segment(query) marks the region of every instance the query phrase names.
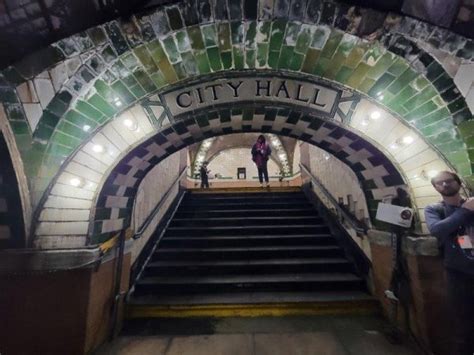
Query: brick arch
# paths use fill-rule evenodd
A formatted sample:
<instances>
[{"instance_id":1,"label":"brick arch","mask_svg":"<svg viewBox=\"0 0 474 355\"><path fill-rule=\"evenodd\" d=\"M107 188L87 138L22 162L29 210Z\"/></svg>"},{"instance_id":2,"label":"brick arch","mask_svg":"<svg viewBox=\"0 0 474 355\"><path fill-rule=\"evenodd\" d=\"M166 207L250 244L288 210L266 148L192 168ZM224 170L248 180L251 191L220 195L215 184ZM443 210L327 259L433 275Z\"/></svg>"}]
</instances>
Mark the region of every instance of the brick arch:
<instances>
[{"instance_id":1,"label":"brick arch","mask_svg":"<svg viewBox=\"0 0 474 355\"><path fill-rule=\"evenodd\" d=\"M2 99L21 147L35 205L63 163L91 133L125 108L168 86L191 78L198 80L202 75L247 70L259 71L268 69L297 73L310 77L322 77L367 95L398 115L420 133L446 157L467 180L472 179L472 157L467 151L472 148L469 131L472 115L449 75L437 61L422 48L425 43L436 44L441 50L467 60L473 59L466 39L423 23L424 32L416 38L416 20L385 14L378 14L379 27L376 34L378 40L374 42L364 40L365 34L351 28L346 20L347 6L324 1L296 2L288 8L262 0L254 3L234 1L230 7L219 1L199 9L191 3L167 6L147 14L135 16L131 22L113 21L60 41L43 50L40 63L34 56L4 70L0 82L3 94ZM29 102L26 109L24 100L26 80L39 85L50 86L52 97L42 97L39 104ZM33 132L25 119L25 111L43 110ZM64 80L46 81L63 66L67 66L71 71ZM88 132L80 131L84 124L93 128ZM116 106L115 97L120 97L121 107Z\"/></svg>"}]
</instances>

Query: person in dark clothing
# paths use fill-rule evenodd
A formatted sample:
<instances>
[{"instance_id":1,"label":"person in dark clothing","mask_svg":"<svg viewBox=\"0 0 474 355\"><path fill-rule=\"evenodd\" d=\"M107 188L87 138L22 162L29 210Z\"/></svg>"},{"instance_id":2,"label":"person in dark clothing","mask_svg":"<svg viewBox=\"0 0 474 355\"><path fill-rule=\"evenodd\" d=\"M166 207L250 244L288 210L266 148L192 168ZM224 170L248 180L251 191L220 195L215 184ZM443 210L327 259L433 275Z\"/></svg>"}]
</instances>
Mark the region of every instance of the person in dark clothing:
<instances>
[{"instance_id":1,"label":"person in dark clothing","mask_svg":"<svg viewBox=\"0 0 474 355\"><path fill-rule=\"evenodd\" d=\"M263 179L265 179L266 185L269 188L269 180L268 175L267 162L271 153L271 147L267 144L264 136L260 135L257 140L257 141L253 146L251 151L252 159L256 165L258 170L258 175L261 186L263 187Z\"/></svg>"},{"instance_id":2,"label":"person in dark clothing","mask_svg":"<svg viewBox=\"0 0 474 355\"><path fill-rule=\"evenodd\" d=\"M426 206L425 211L426 222L429 230L437 239L444 253L444 264L446 269L448 298L454 317L455 322L454 329L453 350L452 354L461 355L472 355L474 351L474 339L473 335L474 325L474 257L472 253L472 244L469 249L462 241L466 238L472 239L466 234L474 228L474 197L465 199L460 195L461 181L457 174L447 171L442 171L432 178L431 182L436 191L442 195L442 202Z\"/></svg>"},{"instance_id":3,"label":"person in dark clothing","mask_svg":"<svg viewBox=\"0 0 474 355\"><path fill-rule=\"evenodd\" d=\"M201 187L202 188L209 188L208 175L210 171L210 170L207 169L207 162L203 162L203 163L200 168Z\"/></svg>"}]
</instances>

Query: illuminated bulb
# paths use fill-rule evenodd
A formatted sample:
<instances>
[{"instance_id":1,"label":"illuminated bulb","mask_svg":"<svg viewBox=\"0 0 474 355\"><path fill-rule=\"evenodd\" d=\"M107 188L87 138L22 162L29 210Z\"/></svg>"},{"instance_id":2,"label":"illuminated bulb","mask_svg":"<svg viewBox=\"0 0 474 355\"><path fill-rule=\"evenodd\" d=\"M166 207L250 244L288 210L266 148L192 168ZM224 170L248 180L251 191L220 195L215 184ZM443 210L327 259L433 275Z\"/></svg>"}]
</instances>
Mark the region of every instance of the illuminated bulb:
<instances>
[{"instance_id":1,"label":"illuminated bulb","mask_svg":"<svg viewBox=\"0 0 474 355\"><path fill-rule=\"evenodd\" d=\"M390 148L394 150L399 148L398 144L394 143L393 143L389 145Z\"/></svg>"},{"instance_id":2,"label":"illuminated bulb","mask_svg":"<svg viewBox=\"0 0 474 355\"><path fill-rule=\"evenodd\" d=\"M70 184L75 187L77 187L81 185L81 179L77 178L73 178L70 180Z\"/></svg>"},{"instance_id":3,"label":"illuminated bulb","mask_svg":"<svg viewBox=\"0 0 474 355\"><path fill-rule=\"evenodd\" d=\"M429 172L428 170L427 176L430 178L432 178L438 174L438 171L436 170L430 170Z\"/></svg>"},{"instance_id":4,"label":"illuminated bulb","mask_svg":"<svg viewBox=\"0 0 474 355\"><path fill-rule=\"evenodd\" d=\"M411 144L414 140L415 139L411 136L405 136L402 141L404 142L402 143L409 145L407 144Z\"/></svg>"},{"instance_id":5,"label":"illuminated bulb","mask_svg":"<svg viewBox=\"0 0 474 355\"><path fill-rule=\"evenodd\" d=\"M327 155L324 156L325 160L329 160L329 156Z\"/></svg>"},{"instance_id":6,"label":"illuminated bulb","mask_svg":"<svg viewBox=\"0 0 474 355\"><path fill-rule=\"evenodd\" d=\"M363 126L367 126L368 124L369 123L365 120L362 120L361 125Z\"/></svg>"},{"instance_id":7,"label":"illuminated bulb","mask_svg":"<svg viewBox=\"0 0 474 355\"><path fill-rule=\"evenodd\" d=\"M104 151L104 147L100 145L97 145L97 144L93 146L92 149L94 152L98 153L102 153Z\"/></svg>"},{"instance_id":8,"label":"illuminated bulb","mask_svg":"<svg viewBox=\"0 0 474 355\"><path fill-rule=\"evenodd\" d=\"M285 155L283 154L279 154L280 159L284 159L285 157Z\"/></svg>"},{"instance_id":9,"label":"illuminated bulb","mask_svg":"<svg viewBox=\"0 0 474 355\"><path fill-rule=\"evenodd\" d=\"M381 115L379 111L375 111L371 113L370 117L371 119L375 120L379 119Z\"/></svg>"},{"instance_id":10,"label":"illuminated bulb","mask_svg":"<svg viewBox=\"0 0 474 355\"><path fill-rule=\"evenodd\" d=\"M114 104L118 107L122 106L122 103L118 97L117 96L114 100Z\"/></svg>"},{"instance_id":11,"label":"illuminated bulb","mask_svg":"<svg viewBox=\"0 0 474 355\"><path fill-rule=\"evenodd\" d=\"M203 144L203 146L207 148L208 147L210 147L211 143L210 141L205 141Z\"/></svg>"},{"instance_id":12,"label":"illuminated bulb","mask_svg":"<svg viewBox=\"0 0 474 355\"><path fill-rule=\"evenodd\" d=\"M91 128L91 126L89 125L84 125L83 127L83 131L88 132Z\"/></svg>"}]
</instances>

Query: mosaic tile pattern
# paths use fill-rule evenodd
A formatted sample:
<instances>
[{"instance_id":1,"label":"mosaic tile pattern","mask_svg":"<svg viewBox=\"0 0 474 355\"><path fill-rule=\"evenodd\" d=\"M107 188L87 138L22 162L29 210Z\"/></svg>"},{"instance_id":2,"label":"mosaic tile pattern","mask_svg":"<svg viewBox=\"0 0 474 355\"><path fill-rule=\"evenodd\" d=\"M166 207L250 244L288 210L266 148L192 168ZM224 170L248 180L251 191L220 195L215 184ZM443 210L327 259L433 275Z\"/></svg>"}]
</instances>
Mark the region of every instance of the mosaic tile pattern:
<instances>
[{"instance_id":1,"label":"mosaic tile pattern","mask_svg":"<svg viewBox=\"0 0 474 355\"><path fill-rule=\"evenodd\" d=\"M473 187L474 148L472 137L472 113L456 84L436 58L425 50L427 44L436 46L445 55L468 62L473 62L474 42L417 20L379 13L368 9L360 9L363 21L354 21L350 7L329 1L260 0L255 2L244 1L191 3L181 6L173 5L136 18L132 22L114 21L62 40L41 51L41 56L33 56L2 71L0 78L0 100L4 105L19 146L29 180L33 204L37 204L66 159L88 138L114 116L160 90L188 79L196 79L203 75L239 70L272 70L299 73L310 76L322 77L356 90L396 113L444 155ZM341 114L350 115L350 107Z\"/></svg>"},{"instance_id":2,"label":"mosaic tile pattern","mask_svg":"<svg viewBox=\"0 0 474 355\"><path fill-rule=\"evenodd\" d=\"M242 119L242 110L225 109L203 112L197 117L189 116L169 126L128 154L110 174L98 198L92 243L97 243L108 239L111 232L128 226L130 222L130 210L139 184L148 171L160 161L181 148L218 135L243 132L264 132L282 135L302 140L326 150L348 165L355 173L361 183L368 202L372 219L378 200L374 197L382 195L378 191L384 191L389 187L407 187L402 177L396 168L379 149L350 131L330 122L325 122L307 112L295 111L288 107L261 107L249 106L244 109L262 118L247 121ZM110 219L114 209L119 209L119 218ZM294 118L290 124L289 117Z\"/></svg>"}]
</instances>

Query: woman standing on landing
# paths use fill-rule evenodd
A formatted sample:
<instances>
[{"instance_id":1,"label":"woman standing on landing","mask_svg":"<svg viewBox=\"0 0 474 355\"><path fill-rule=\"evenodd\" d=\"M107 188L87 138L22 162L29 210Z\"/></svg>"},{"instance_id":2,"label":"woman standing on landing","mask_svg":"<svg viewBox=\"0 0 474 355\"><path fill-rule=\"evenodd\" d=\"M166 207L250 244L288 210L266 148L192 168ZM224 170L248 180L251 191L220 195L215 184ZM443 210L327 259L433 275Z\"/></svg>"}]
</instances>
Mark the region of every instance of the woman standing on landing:
<instances>
[{"instance_id":1,"label":"woman standing on landing","mask_svg":"<svg viewBox=\"0 0 474 355\"><path fill-rule=\"evenodd\" d=\"M267 162L271 153L271 147L267 144L264 136L260 135L255 143L252 148L252 159L256 165L258 170L258 175L261 186L263 187L263 179L265 179L266 185L269 188L269 180L268 175Z\"/></svg>"}]
</instances>

